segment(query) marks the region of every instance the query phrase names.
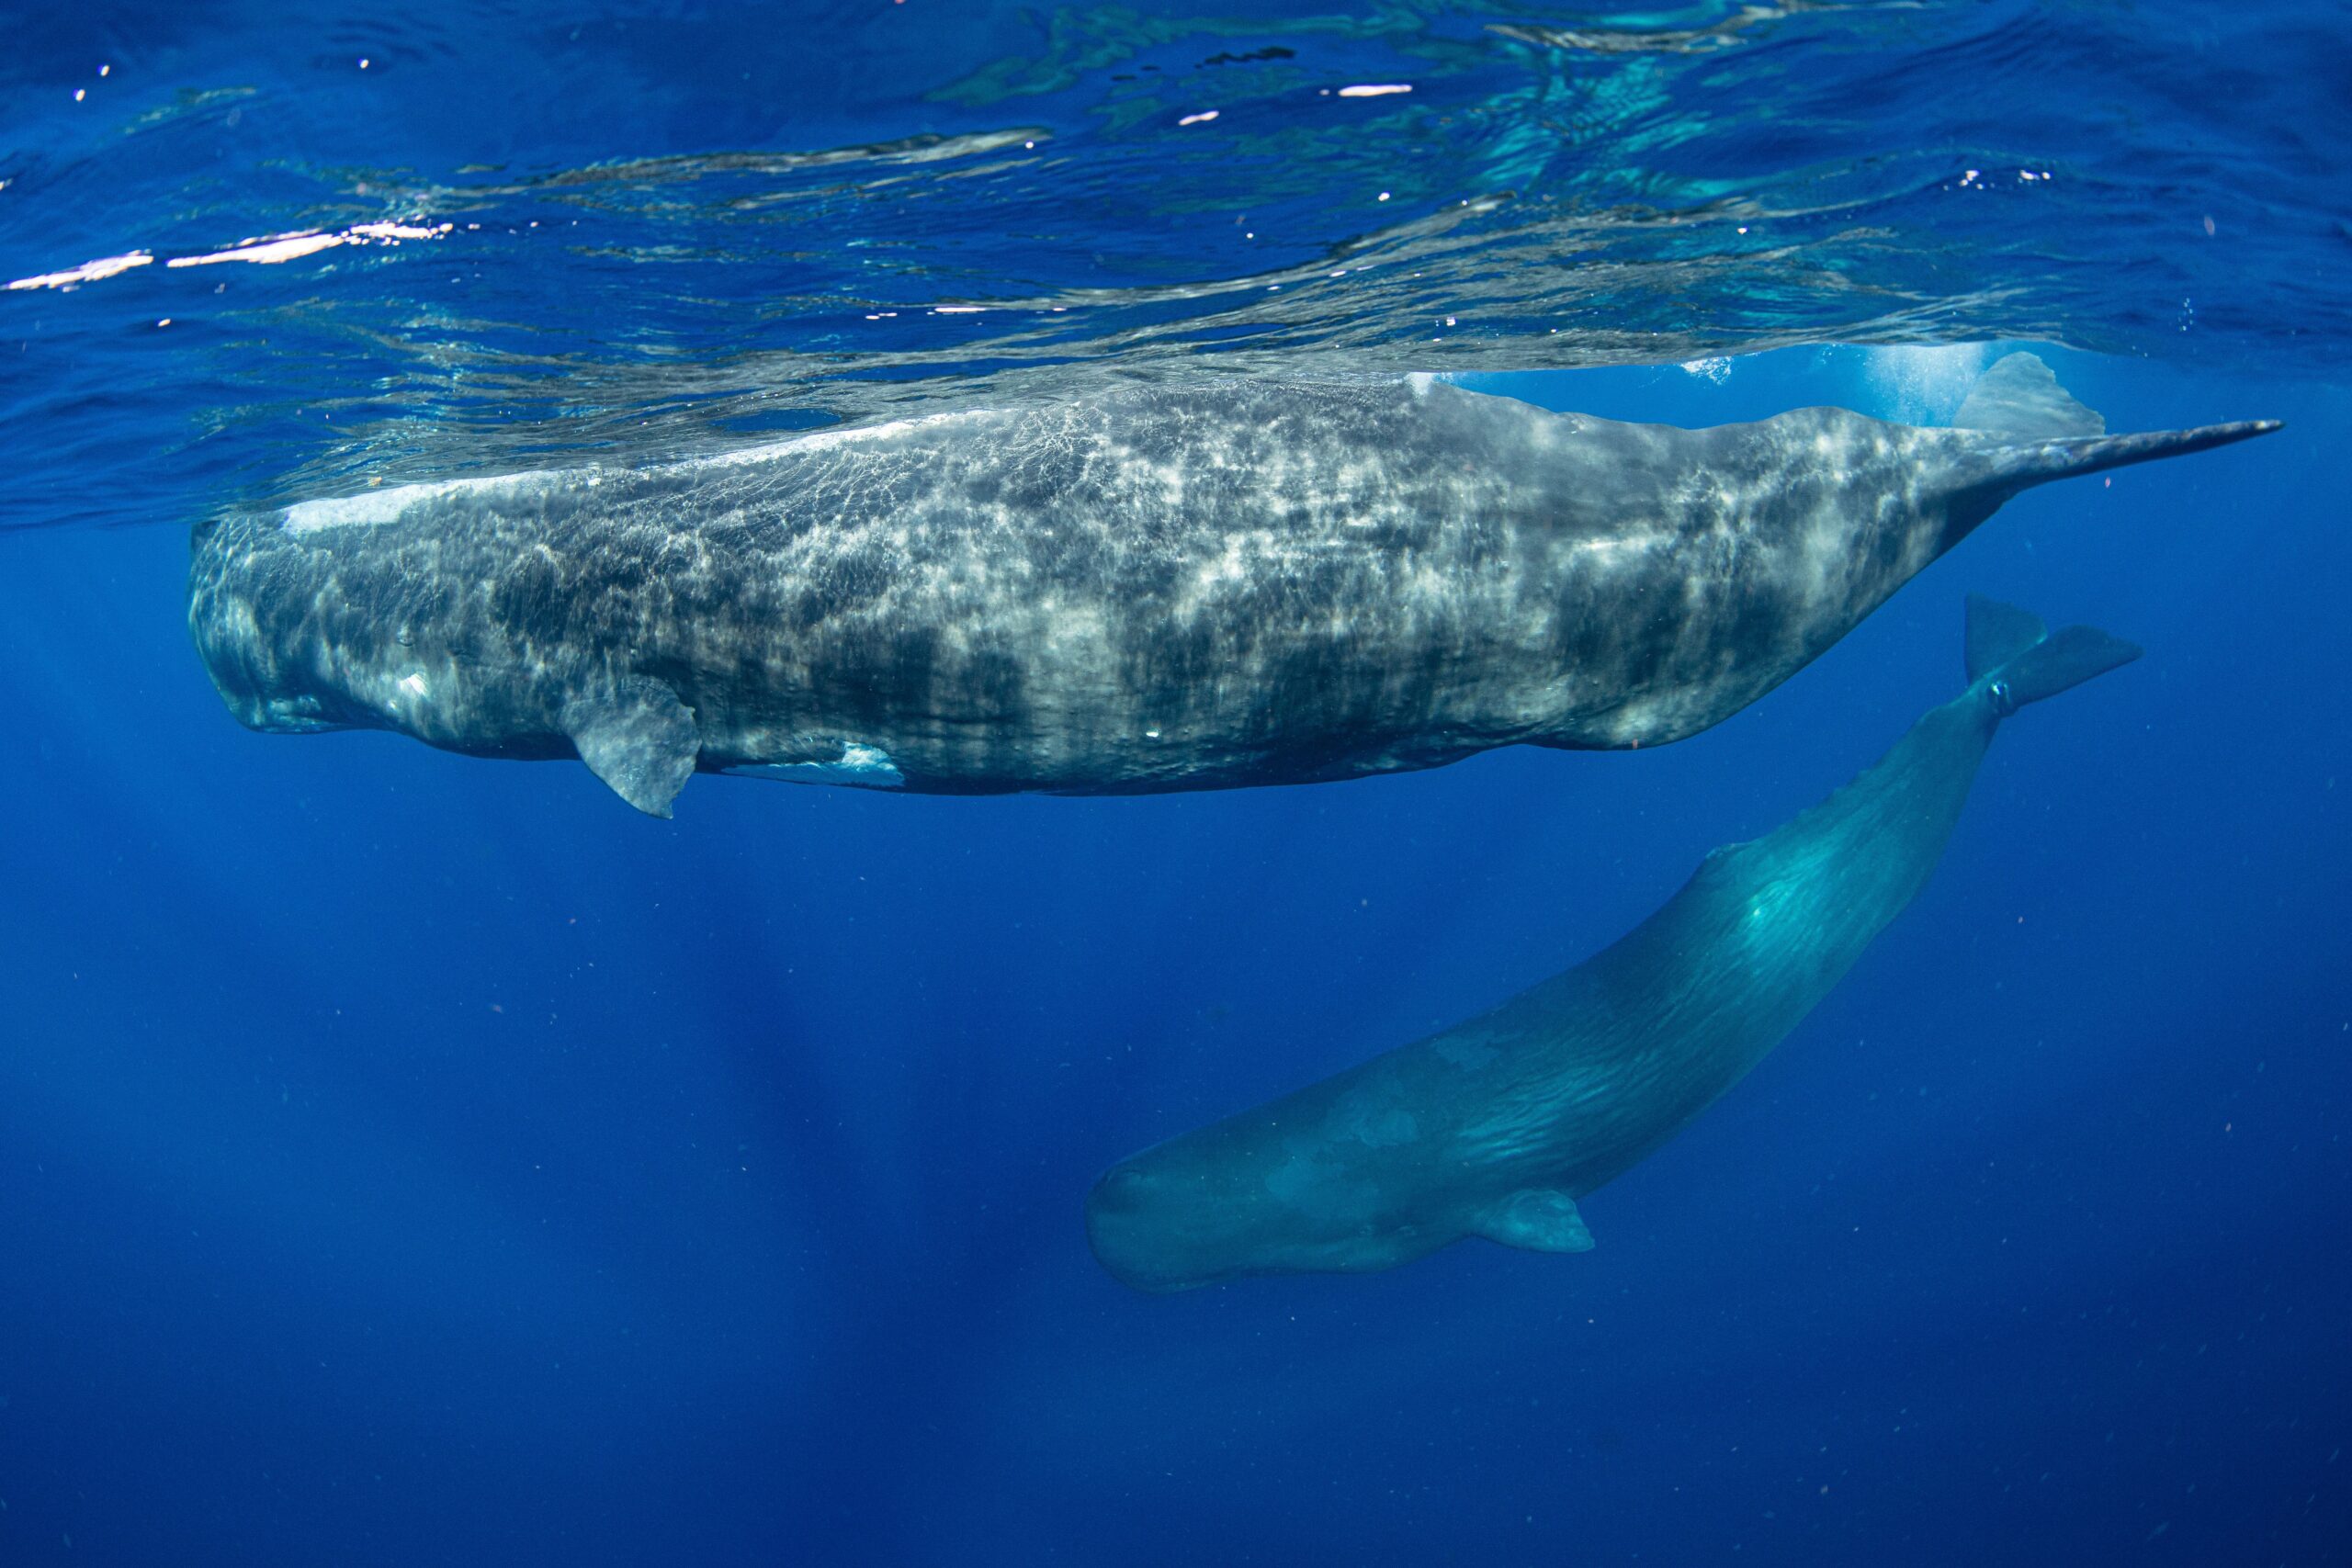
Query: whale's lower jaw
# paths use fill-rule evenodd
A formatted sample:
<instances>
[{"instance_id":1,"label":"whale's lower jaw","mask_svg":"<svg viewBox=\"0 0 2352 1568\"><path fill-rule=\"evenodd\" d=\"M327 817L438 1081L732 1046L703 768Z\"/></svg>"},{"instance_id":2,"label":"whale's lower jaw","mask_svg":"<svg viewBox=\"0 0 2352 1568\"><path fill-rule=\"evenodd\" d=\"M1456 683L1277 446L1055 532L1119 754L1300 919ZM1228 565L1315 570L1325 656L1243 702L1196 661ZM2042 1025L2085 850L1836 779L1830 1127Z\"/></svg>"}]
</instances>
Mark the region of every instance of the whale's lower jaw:
<instances>
[{"instance_id":1,"label":"whale's lower jaw","mask_svg":"<svg viewBox=\"0 0 2352 1568\"><path fill-rule=\"evenodd\" d=\"M1182 1174L1153 1170L1154 1150L1104 1175L1087 1197L1085 1220L1091 1249L1102 1268L1126 1286L1148 1293L1176 1293L1250 1277L1317 1273L1369 1273L1398 1267L1487 1230L1455 1223L1453 1199L1433 1194L1413 1207L1418 1218L1401 1224L1394 1213L1369 1223L1330 1212L1307 1200L1271 1198L1272 1183L1250 1182L1251 1198L1206 1196Z\"/></svg>"}]
</instances>

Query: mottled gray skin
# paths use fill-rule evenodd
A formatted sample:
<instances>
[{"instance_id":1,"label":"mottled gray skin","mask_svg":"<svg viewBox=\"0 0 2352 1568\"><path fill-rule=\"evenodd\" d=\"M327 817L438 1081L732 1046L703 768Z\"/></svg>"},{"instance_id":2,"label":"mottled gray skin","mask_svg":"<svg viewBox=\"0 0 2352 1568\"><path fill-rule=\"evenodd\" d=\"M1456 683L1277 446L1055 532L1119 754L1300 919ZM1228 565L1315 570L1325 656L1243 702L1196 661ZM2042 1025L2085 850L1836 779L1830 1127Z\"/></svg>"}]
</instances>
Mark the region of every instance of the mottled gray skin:
<instances>
[{"instance_id":1,"label":"mottled gray skin","mask_svg":"<svg viewBox=\"0 0 2352 1568\"><path fill-rule=\"evenodd\" d=\"M2264 426L2090 440L1900 426L1827 408L1702 431L1560 414L1419 378L1373 386L1237 382L1120 389L1097 397L817 435L729 457L620 471L571 470L398 490L216 519L197 528L189 597L195 641L232 712L261 730L386 728L477 756L580 757L633 804L662 816L690 773L768 767L781 776L938 792L1138 792L1325 780L1435 765L1513 741L1577 749L1657 745L1708 728L1790 676L2022 487L2237 438Z\"/></svg>"},{"instance_id":2,"label":"mottled gray skin","mask_svg":"<svg viewBox=\"0 0 2352 1568\"><path fill-rule=\"evenodd\" d=\"M2015 708L2137 656L2138 649L2085 627L2069 628L1998 665L2041 628L2025 614L1979 601L1982 613L2014 632L1959 698L1929 712L1879 761L1828 798L1760 840L1713 851L1678 895L1612 947L1470 1021L1121 1162L1100 1180L1086 1204L1090 1240L1106 1269L1139 1290L1177 1291L1245 1274L1387 1269L1474 1235L1536 1250L1579 1251L1593 1245L1575 1201L1639 1163L1740 1079L1832 989L1877 934L1912 901L1938 863L2001 717Z\"/></svg>"}]
</instances>

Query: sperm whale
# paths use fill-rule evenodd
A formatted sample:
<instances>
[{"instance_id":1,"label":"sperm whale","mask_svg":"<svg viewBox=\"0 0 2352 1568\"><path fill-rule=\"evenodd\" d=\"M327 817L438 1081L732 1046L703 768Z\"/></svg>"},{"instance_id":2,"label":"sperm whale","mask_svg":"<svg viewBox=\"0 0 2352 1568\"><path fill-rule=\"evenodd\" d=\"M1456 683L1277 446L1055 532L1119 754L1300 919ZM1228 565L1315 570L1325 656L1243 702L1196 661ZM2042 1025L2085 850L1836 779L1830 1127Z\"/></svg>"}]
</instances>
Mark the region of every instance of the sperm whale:
<instances>
[{"instance_id":1,"label":"sperm whale","mask_svg":"<svg viewBox=\"0 0 2352 1568\"><path fill-rule=\"evenodd\" d=\"M662 817L696 771L938 793L1126 793L1320 781L1436 765L1509 743L1597 749L1660 745L1708 728L1788 678L2019 491L2048 480L2224 445L2276 427L2265 422L2115 436L2028 354L1988 370L1951 429L1910 428L1824 407L1701 431L1555 413L1429 379L1339 384L1244 380L1155 385L814 434L718 457L632 468L580 468L398 487L209 517L194 530L188 614L196 645L231 712L262 731L379 728L480 757L580 760L632 806Z\"/></svg>"},{"instance_id":2,"label":"sperm whale","mask_svg":"<svg viewBox=\"0 0 2352 1568\"><path fill-rule=\"evenodd\" d=\"M1473 1235L1537 1251L1578 1252L1594 1245L1577 1201L1645 1158L1746 1075L1829 993L1881 931L1912 901L1939 860L1995 732L2017 710L2139 657L2139 649L2085 626L2048 634L2036 616L1987 600L1971 599L1966 635L1968 688L1928 713L1871 768L1763 839L1714 850L1680 891L1616 944L1477 1018L1118 1163L1091 1190L1085 1214L1094 1255L1115 1278L1146 1292L1182 1290L1249 1274L1385 1269Z\"/></svg>"}]
</instances>

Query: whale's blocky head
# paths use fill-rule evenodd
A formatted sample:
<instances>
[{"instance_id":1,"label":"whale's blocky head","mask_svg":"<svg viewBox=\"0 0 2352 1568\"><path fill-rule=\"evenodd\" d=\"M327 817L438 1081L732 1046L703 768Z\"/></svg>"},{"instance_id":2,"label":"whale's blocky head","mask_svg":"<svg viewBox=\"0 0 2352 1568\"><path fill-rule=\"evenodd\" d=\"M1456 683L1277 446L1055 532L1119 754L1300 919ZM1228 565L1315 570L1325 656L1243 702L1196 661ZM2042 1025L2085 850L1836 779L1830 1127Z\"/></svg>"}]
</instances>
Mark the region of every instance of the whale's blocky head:
<instances>
[{"instance_id":1,"label":"whale's blocky head","mask_svg":"<svg viewBox=\"0 0 2352 1568\"><path fill-rule=\"evenodd\" d=\"M1412 1162L1375 1169L1369 1147L1352 1139L1335 1142L1294 1130L1282 1101L1261 1113L1234 1118L1136 1155L1108 1170L1088 1195L1086 1219L1091 1247L1104 1269L1131 1288L1156 1292L1182 1291L1247 1275L1328 1271L1358 1272L1393 1268L1461 1238L1462 1229L1432 1223L1427 1206L1392 1201L1391 1186Z\"/></svg>"},{"instance_id":2,"label":"whale's blocky head","mask_svg":"<svg viewBox=\"0 0 2352 1568\"><path fill-rule=\"evenodd\" d=\"M1243 1252L1248 1214L1215 1201L1200 1183L1157 1169L1147 1156L1106 1171L1088 1195L1085 1213L1090 1247L1104 1269L1126 1285L1148 1292L1170 1292L1196 1288L1238 1271L1229 1260Z\"/></svg>"},{"instance_id":3,"label":"whale's blocky head","mask_svg":"<svg viewBox=\"0 0 2352 1568\"><path fill-rule=\"evenodd\" d=\"M503 518L483 511L484 498L545 497L558 481L527 475L524 479L454 480L340 500L301 502L274 513L232 513L198 525L191 556L188 617L192 638L227 708L247 728L277 734L379 728L466 754L532 759L576 756L632 806L662 818L697 763L701 738L675 689L614 659L608 627L582 627L555 581L560 558L549 548L508 548ZM876 749L842 747L854 783L904 782ZM447 518L429 504L452 498L472 509Z\"/></svg>"},{"instance_id":4,"label":"whale's blocky head","mask_svg":"<svg viewBox=\"0 0 2352 1568\"><path fill-rule=\"evenodd\" d=\"M189 629L209 675L232 715L249 728L270 733L315 733L379 724L322 675L327 663L322 648L289 645L280 628L264 624L266 618L283 616L283 604L266 607L256 603L254 565L260 551L235 536L253 533L252 525L237 518L210 519L197 529L189 587Z\"/></svg>"}]
</instances>

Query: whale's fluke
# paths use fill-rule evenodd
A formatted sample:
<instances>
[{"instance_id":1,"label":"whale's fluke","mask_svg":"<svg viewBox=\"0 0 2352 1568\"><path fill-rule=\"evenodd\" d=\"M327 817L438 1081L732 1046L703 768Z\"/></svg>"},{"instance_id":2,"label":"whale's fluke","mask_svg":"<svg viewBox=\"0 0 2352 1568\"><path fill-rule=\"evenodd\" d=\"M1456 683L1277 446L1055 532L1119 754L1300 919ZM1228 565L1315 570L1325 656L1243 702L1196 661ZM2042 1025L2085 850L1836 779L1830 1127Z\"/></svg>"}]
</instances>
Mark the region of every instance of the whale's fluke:
<instances>
[{"instance_id":1,"label":"whale's fluke","mask_svg":"<svg viewBox=\"0 0 2352 1568\"><path fill-rule=\"evenodd\" d=\"M1965 639L1968 675L1972 684L1989 679L2001 712L2046 698L2142 657L2142 648L2089 626L2069 626L2052 635L2034 613L1972 593L1967 600Z\"/></svg>"},{"instance_id":2,"label":"whale's fluke","mask_svg":"<svg viewBox=\"0 0 2352 1568\"><path fill-rule=\"evenodd\" d=\"M2010 468L2020 489L2059 479L2083 476L2149 461L2208 450L2272 433L2283 427L2283 421L2259 420L2209 425L2182 430L2050 441L2030 448L2012 448L2016 457Z\"/></svg>"},{"instance_id":3,"label":"whale's fluke","mask_svg":"<svg viewBox=\"0 0 2352 1568\"><path fill-rule=\"evenodd\" d=\"M2048 626L2037 614L1973 592L1966 599L1964 637L1966 675L1971 683L1984 678L2002 664L2030 649L2048 636Z\"/></svg>"},{"instance_id":4,"label":"whale's fluke","mask_svg":"<svg viewBox=\"0 0 2352 1568\"><path fill-rule=\"evenodd\" d=\"M2030 352L2016 352L2004 356L1980 377L1952 420L1956 427L1990 431L2033 439L2105 435L2105 418L2072 396L2042 360Z\"/></svg>"},{"instance_id":5,"label":"whale's fluke","mask_svg":"<svg viewBox=\"0 0 2352 1568\"><path fill-rule=\"evenodd\" d=\"M2277 420L2245 421L2178 430L2120 434L2066 434L2055 428L2065 417L2054 400L2045 400L2039 405L2049 423L2040 429L2019 428L2033 417L2024 402L2004 397L1997 415L1979 408L1976 417L2004 419L2001 425L1961 431L1973 444L1954 462L1948 482L1951 501L1939 549L1949 549L2018 493L2042 484L2223 446L2277 431L2284 423ZM2048 390L2096 423L2099 417L2076 402L2051 379Z\"/></svg>"},{"instance_id":6,"label":"whale's fluke","mask_svg":"<svg viewBox=\"0 0 2352 1568\"><path fill-rule=\"evenodd\" d=\"M1979 378L1952 421L1954 428L1996 438L1996 443L1976 447L1973 472L1966 463L1952 479L1956 503L1944 547L1956 543L2014 495L2041 484L2226 446L2280 429L2281 421L2248 421L2177 430L2109 435L2103 416L2073 397L2038 356L2022 351L2005 355Z\"/></svg>"}]
</instances>

